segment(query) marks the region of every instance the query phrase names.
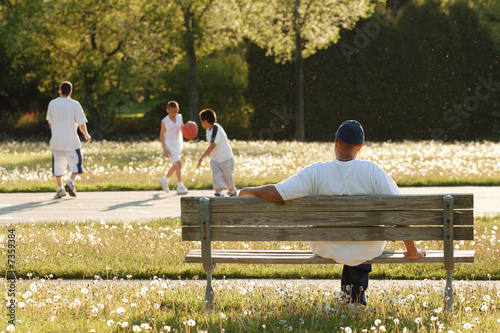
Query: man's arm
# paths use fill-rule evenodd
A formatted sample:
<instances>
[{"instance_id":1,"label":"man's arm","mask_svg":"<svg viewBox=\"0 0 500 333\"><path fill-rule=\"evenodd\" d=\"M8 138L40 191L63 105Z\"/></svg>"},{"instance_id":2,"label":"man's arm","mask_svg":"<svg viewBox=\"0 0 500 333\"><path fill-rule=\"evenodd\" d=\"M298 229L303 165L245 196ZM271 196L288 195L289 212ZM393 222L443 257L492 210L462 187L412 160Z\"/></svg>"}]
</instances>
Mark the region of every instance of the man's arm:
<instances>
[{"instance_id":1,"label":"man's arm","mask_svg":"<svg viewBox=\"0 0 500 333\"><path fill-rule=\"evenodd\" d=\"M404 241L407 251L405 251L404 256L409 259L418 259L424 256L426 256L426 252L423 250L417 249L416 245L415 245L414 241Z\"/></svg>"},{"instance_id":2,"label":"man's arm","mask_svg":"<svg viewBox=\"0 0 500 333\"><path fill-rule=\"evenodd\" d=\"M256 196L272 201L276 202L280 202L284 201L280 194L277 190L274 185L264 185L266 186L254 187L247 187L240 190L239 196Z\"/></svg>"},{"instance_id":3,"label":"man's arm","mask_svg":"<svg viewBox=\"0 0 500 333\"><path fill-rule=\"evenodd\" d=\"M215 148L216 147L216 143L214 142L212 142L209 147L200 158L198 164L197 163L197 168L199 168L200 167L202 162L204 158L210 154Z\"/></svg>"},{"instance_id":4,"label":"man's arm","mask_svg":"<svg viewBox=\"0 0 500 333\"><path fill-rule=\"evenodd\" d=\"M81 132L82 132L85 138L86 142L90 142L91 141L91 137L88 132L87 129L87 127L85 123L81 125L80 124L79 128Z\"/></svg>"}]
</instances>

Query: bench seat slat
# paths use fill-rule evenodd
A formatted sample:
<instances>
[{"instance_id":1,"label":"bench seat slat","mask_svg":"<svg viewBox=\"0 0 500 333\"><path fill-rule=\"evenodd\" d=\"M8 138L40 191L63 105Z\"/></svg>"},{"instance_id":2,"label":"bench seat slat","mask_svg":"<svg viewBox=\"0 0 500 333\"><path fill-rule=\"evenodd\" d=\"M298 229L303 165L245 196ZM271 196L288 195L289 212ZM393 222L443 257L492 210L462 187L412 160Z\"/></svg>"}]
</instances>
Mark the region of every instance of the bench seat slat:
<instances>
[{"instance_id":1,"label":"bench seat slat","mask_svg":"<svg viewBox=\"0 0 500 333\"><path fill-rule=\"evenodd\" d=\"M270 212L274 211L279 212L285 212L294 211L298 212L309 211L323 211L327 206L330 211L362 211L371 210L375 211L384 210L394 210L398 211L405 210L438 209L443 209L443 195L403 195L397 196L389 195L385 196L366 195L362 196L341 196L337 197L317 196L310 196L284 202L271 202L261 198L251 197L210 198L210 213L223 212L242 212L263 211ZM454 199L454 209L473 209L473 194L451 194ZM183 197L181 200L181 208L182 212L199 212L199 197Z\"/></svg>"},{"instance_id":2,"label":"bench seat slat","mask_svg":"<svg viewBox=\"0 0 500 333\"><path fill-rule=\"evenodd\" d=\"M436 226L436 227L326 227L233 227L211 227L211 241L320 241L364 241L383 240L392 241L415 240L427 241L438 240L443 240L443 227ZM199 227L182 227L182 241L200 241L200 231ZM454 240L473 240L473 227L454 227Z\"/></svg>"},{"instance_id":3,"label":"bench seat slat","mask_svg":"<svg viewBox=\"0 0 500 333\"><path fill-rule=\"evenodd\" d=\"M249 250L212 250L212 263L231 263L235 264L239 263L250 264L338 264L334 260L320 257L309 251L289 251ZM376 263L380 264L387 263L443 263L444 259L443 251L427 251L427 256L416 260L411 260L404 257L403 251L385 251L382 255L365 263ZM471 250L454 251L454 261L457 263L466 262L470 263L474 262L474 257L475 251ZM186 256L185 263L202 263L201 250L196 249L190 251Z\"/></svg>"},{"instance_id":4,"label":"bench seat slat","mask_svg":"<svg viewBox=\"0 0 500 333\"><path fill-rule=\"evenodd\" d=\"M370 225L443 225L443 210L427 210L423 211L398 211L342 212L329 212L325 211L313 212L247 212L211 213L211 226L217 226L230 225L234 226L251 225L313 225L319 222L321 225L336 224L348 224L357 226ZM473 225L473 210L454 210L454 225ZM199 226L200 222L200 215L198 211L197 213L182 213L181 217L183 226Z\"/></svg>"}]
</instances>

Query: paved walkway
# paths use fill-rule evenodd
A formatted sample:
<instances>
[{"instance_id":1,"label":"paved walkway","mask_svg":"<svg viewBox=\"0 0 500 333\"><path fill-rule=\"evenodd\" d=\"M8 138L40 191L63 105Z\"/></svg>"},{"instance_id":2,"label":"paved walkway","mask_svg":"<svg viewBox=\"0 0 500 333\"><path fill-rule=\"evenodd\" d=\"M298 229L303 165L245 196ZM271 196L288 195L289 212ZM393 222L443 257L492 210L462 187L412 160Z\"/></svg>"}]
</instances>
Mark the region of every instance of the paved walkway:
<instances>
[{"instance_id":1,"label":"paved walkway","mask_svg":"<svg viewBox=\"0 0 500 333\"><path fill-rule=\"evenodd\" d=\"M76 199L68 196L61 199L54 199L54 193L0 193L0 224L15 222L33 222L66 221L76 222L89 219L111 221L126 221L165 217L180 217L180 197L173 191L166 193L162 191L130 191L128 192L78 192ZM476 216L489 215L500 215L500 187L429 187L415 188L400 188L404 194L438 194L473 193L475 197L475 207L474 211ZM194 190L189 192L188 196L213 196L213 190Z\"/></svg>"}]
</instances>

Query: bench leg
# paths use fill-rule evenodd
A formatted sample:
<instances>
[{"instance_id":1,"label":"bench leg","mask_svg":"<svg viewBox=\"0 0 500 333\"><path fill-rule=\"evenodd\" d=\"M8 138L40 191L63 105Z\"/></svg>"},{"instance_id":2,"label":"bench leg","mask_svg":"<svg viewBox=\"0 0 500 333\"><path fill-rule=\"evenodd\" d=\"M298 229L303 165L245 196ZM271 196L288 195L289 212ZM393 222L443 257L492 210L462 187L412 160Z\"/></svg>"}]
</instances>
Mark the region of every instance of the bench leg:
<instances>
[{"instance_id":1,"label":"bench leg","mask_svg":"<svg viewBox=\"0 0 500 333\"><path fill-rule=\"evenodd\" d=\"M452 277L452 273L447 271L446 276L446 285L444 295L444 310L447 311L451 311L454 309L452 309L454 298L453 294Z\"/></svg>"},{"instance_id":2,"label":"bench leg","mask_svg":"<svg viewBox=\"0 0 500 333\"><path fill-rule=\"evenodd\" d=\"M214 298L214 294L212 284L212 273L207 273L207 283L205 295L205 311L209 312L213 311L214 307L214 302L213 304Z\"/></svg>"}]
</instances>

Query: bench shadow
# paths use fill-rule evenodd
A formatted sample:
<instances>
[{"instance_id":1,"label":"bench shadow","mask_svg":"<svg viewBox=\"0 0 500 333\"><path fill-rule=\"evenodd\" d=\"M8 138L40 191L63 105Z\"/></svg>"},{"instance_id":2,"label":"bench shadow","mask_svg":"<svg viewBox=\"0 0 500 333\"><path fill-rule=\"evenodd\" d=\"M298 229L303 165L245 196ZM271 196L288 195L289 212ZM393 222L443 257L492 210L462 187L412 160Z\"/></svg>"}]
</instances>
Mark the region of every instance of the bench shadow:
<instances>
[{"instance_id":1,"label":"bench shadow","mask_svg":"<svg viewBox=\"0 0 500 333\"><path fill-rule=\"evenodd\" d=\"M158 194L154 194L151 199L147 199L138 201L132 201L114 205L110 206L106 209L100 211L110 211L124 208L132 206L147 207L151 206L152 205L148 204L149 202L154 201L161 200L160 195Z\"/></svg>"}]
</instances>

